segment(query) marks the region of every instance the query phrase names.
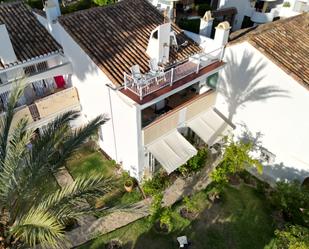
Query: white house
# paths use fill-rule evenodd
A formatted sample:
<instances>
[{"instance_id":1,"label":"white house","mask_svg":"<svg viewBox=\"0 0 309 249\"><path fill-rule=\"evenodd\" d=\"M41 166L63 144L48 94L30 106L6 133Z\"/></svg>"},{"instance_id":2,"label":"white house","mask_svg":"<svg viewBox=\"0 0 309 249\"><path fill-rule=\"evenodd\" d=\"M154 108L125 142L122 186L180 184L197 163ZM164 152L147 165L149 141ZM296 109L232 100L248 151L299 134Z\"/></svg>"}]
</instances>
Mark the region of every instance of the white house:
<instances>
[{"instance_id":1,"label":"white house","mask_svg":"<svg viewBox=\"0 0 309 249\"><path fill-rule=\"evenodd\" d=\"M250 18L254 24L262 24L266 23L271 22L276 18L285 18L297 15L301 13L309 11L309 0L263 0L219 0L216 8L219 9L231 7L235 7L237 9L237 13L233 24L231 24L233 30L237 30L241 28L245 17Z\"/></svg>"},{"instance_id":2,"label":"white house","mask_svg":"<svg viewBox=\"0 0 309 249\"><path fill-rule=\"evenodd\" d=\"M27 6L17 1L12 3L5 3L0 5L0 116L5 115L9 93L12 89L14 81L26 77L26 82L18 82L26 84L23 96L19 101L15 116L13 122L14 126L21 118L26 117L31 128L36 129L43 126L58 115L68 110L79 110L80 107L77 89L71 86L70 76L72 72L72 68L71 64L64 55L61 47L38 21L35 16Z\"/></svg>"},{"instance_id":3,"label":"white house","mask_svg":"<svg viewBox=\"0 0 309 249\"><path fill-rule=\"evenodd\" d=\"M233 31L238 30L242 28L246 28L251 24L247 22L252 21L251 25L255 25L267 23L279 18L285 18L297 15L309 11L309 0L237 0L209 0L204 2L209 4L211 7L216 13L217 18L224 19L221 21L232 20L233 23L230 23ZM173 3L178 2L184 2L184 8L188 8L186 4L187 0L148 0L161 11L167 11L171 16L173 13L172 9L173 7ZM230 19L226 19L227 16L230 16ZM237 11L234 11L235 7ZM218 11L220 10L224 12Z\"/></svg>"},{"instance_id":4,"label":"white house","mask_svg":"<svg viewBox=\"0 0 309 249\"><path fill-rule=\"evenodd\" d=\"M88 120L100 114L107 114L110 120L101 127L99 143L103 150L133 176L140 180L153 173L161 164L169 174L197 153L196 148L185 138L189 134L196 134L209 145L215 143L222 133L231 127L221 114L213 108L217 93L215 87L217 73L226 65L222 60L223 50L228 38L230 28L227 22L218 26L215 40L209 39L204 50L184 34L178 27L167 21L161 13L146 0L125 0L109 6L93 8L62 16L55 11L56 5L50 0L45 5L46 16L37 15L38 19L53 35L62 46L65 54L73 66L72 83L78 89L83 116Z\"/></svg>"},{"instance_id":5,"label":"white house","mask_svg":"<svg viewBox=\"0 0 309 249\"><path fill-rule=\"evenodd\" d=\"M296 179L302 180L309 176L309 119L308 115L309 97L309 13L267 24L261 25L254 30L246 34L233 34L233 40L226 49L224 59L228 64L221 72L218 97L216 103L216 107L237 125L236 134L240 134L241 124L245 124L253 134L258 132L262 133L262 153L265 159L264 176L273 180Z\"/></svg>"}]
</instances>

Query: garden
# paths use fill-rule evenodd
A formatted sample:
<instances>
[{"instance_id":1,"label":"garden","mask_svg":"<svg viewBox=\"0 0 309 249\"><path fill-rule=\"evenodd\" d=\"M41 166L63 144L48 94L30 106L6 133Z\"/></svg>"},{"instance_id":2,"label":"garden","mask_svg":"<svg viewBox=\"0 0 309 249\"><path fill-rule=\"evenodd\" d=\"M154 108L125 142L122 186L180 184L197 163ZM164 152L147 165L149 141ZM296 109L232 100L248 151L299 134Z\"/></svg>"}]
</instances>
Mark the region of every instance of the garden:
<instances>
[{"instance_id":1,"label":"garden","mask_svg":"<svg viewBox=\"0 0 309 249\"><path fill-rule=\"evenodd\" d=\"M308 228L309 222L308 208L309 204L309 189L301 186L298 182L286 183L281 182L274 188L256 178L245 170L244 162L249 162L261 171L259 162L252 158L247 154L253 147L245 143L229 141L221 162L211 175L213 182L206 188L194 194L187 196L170 207L162 207L162 199L164 190L172 184L175 179L175 175L185 179L199 173L204 166L209 156L207 149L201 148L198 154L172 176L168 176L162 172L157 173L152 179L144 182L142 187L146 195L152 197L152 203L150 209L150 215L109 233L99 236L95 239L77 248L88 248L92 249L101 248L135 249L144 248L179 248L177 237L186 235L190 244L189 248L195 249L214 248L235 248L296 249L305 249L309 248ZM241 165L235 168L235 163Z\"/></svg>"}]
</instances>

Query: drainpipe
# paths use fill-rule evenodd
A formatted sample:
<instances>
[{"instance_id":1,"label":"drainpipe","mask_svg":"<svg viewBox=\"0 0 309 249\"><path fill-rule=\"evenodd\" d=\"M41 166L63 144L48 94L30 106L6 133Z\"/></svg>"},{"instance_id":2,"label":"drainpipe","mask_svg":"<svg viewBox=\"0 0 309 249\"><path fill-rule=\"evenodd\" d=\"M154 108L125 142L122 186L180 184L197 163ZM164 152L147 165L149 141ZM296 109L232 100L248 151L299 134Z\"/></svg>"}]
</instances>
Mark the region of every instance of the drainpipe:
<instances>
[{"instance_id":1,"label":"drainpipe","mask_svg":"<svg viewBox=\"0 0 309 249\"><path fill-rule=\"evenodd\" d=\"M107 88L108 88L108 92L110 108L111 118L113 133L114 145L115 155L115 159L118 163L118 158L117 145L115 132L114 119L112 104L111 97L111 92L110 94L111 89L114 89L108 84L106 84Z\"/></svg>"}]
</instances>

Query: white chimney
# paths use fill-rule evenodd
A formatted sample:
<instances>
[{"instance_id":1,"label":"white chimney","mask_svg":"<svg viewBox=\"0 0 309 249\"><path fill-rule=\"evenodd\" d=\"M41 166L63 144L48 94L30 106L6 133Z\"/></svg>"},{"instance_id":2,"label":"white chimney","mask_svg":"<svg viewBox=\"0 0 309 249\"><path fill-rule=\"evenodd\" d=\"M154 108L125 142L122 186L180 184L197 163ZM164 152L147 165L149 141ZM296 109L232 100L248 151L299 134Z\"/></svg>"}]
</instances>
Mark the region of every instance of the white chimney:
<instances>
[{"instance_id":1,"label":"white chimney","mask_svg":"<svg viewBox=\"0 0 309 249\"><path fill-rule=\"evenodd\" d=\"M155 58L160 63L165 63L169 61L170 38L171 32L171 23L166 23L159 26L154 30L151 33L146 52L150 57L151 58Z\"/></svg>"},{"instance_id":2,"label":"white chimney","mask_svg":"<svg viewBox=\"0 0 309 249\"><path fill-rule=\"evenodd\" d=\"M13 48L8 32L6 27L5 24L1 24L0 27L0 35L1 39L0 46L0 59L2 64L9 64L17 61L16 55Z\"/></svg>"},{"instance_id":3,"label":"white chimney","mask_svg":"<svg viewBox=\"0 0 309 249\"><path fill-rule=\"evenodd\" d=\"M52 23L57 20L57 19L61 14L60 8L58 0L47 0L44 5L44 11L45 9L47 19L49 23Z\"/></svg>"},{"instance_id":4,"label":"white chimney","mask_svg":"<svg viewBox=\"0 0 309 249\"><path fill-rule=\"evenodd\" d=\"M231 27L229 23L230 22L225 21L220 23L219 23L217 27L214 29L216 29L215 34L214 40L216 44L220 44L218 45L223 46L227 44L229 36L229 34Z\"/></svg>"},{"instance_id":5,"label":"white chimney","mask_svg":"<svg viewBox=\"0 0 309 249\"><path fill-rule=\"evenodd\" d=\"M214 18L212 18L211 13L211 11L206 11L204 16L200 21L200 27L199 34L204 36L209 37L211 36L213 22Z\"/></svg>"}]
</instances>

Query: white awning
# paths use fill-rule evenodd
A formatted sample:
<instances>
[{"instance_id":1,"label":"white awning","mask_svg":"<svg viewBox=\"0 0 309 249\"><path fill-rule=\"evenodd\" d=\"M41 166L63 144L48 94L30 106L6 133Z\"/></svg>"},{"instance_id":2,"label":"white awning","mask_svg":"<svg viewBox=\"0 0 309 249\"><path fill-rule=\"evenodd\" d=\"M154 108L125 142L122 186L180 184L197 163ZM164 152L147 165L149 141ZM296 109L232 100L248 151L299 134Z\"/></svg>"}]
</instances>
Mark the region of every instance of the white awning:
<instances>
[{"instance_id":1,"label":"white awning","mask_svg":"<svg viewBox=\"0 0 309 249\"><path fill-rule=\"evenodd\" d=\"M197 151L178 131L174 131L147 146L147 148L169 174L175 170L179 167L187 162L187 160L196 155Z\"/></svg>"},{"instance_id":2,"label":"white awning","mask_svg":"<svg viewBox=\"0 0 309 249\"><path fill-rule=\"evenodd\" d=\"M188 123L188 125L206 144L211 145L212 145L222 138L222 136L226 135L231 131L233 130L233 127L224 120L223 120L212 108L201 115L196 118L195 118Z\"/></svg>"}]
</instances>

